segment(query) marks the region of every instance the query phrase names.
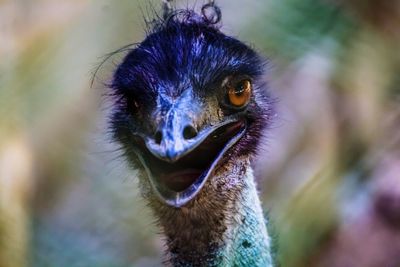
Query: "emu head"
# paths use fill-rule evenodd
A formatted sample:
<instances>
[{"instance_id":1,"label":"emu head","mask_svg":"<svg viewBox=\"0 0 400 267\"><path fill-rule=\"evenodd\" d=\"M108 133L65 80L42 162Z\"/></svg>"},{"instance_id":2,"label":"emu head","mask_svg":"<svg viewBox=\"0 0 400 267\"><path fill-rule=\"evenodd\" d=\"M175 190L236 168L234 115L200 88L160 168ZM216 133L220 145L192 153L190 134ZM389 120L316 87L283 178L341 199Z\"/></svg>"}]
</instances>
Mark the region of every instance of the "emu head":
<instances>
[{"instance_id":1,"label":"emu head","mask_svg":"<svg viewBox=\"0 0 400 267\"><path fill-rule=\"evenodd\" d=\"M159 23L152 29L143 42L129 52L115 71L111 89L116 98L111 123L114 138L122 145L129 161L137 168L143 170L144 176L143 181L151 187L151 192L162 203L175 207L181 207L196 197L217 170L229 161L233 162L240 156L250 157L254 152L261 135L262 129L268 124L270 113L269 97L260 78L264 72L264 63L254 50L241 42L220 32L217 27L191 11L182 11Z\"/></svg>"}]
</instances>

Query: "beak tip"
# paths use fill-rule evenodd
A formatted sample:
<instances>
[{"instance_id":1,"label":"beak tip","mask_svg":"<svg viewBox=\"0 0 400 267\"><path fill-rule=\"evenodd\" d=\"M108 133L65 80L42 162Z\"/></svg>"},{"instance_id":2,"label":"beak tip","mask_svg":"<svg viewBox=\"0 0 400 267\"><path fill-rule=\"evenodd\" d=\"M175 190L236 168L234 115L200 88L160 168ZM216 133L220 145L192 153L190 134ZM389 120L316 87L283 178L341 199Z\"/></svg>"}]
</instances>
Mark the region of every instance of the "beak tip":
<instances>
[{"instance_id":1,"label":"beak tip","mask_svg":"<svg viewBox=\"0 0 400 267\"><path fill-rule=\"evenodd\" d=\"M147 147L151 154L160 159L166 161L170 163L173 163L177 161L181 158L184 153L184 149L177 149L173 147L166 148L165 145L155 145L151 143L146 143Z\"/></svg>"},{"instance_id":2,"label":"beak tip","mask_svg":"<svg viewBox=\"0 0 400 267\"><path fill-rule=\"evenodd\" d=\"M165 158L168 162L172 163L176 162L179 158L179 153L177 151L173 150L168 150L167 152L166 150Z\"/></svg>"}]
</instances>

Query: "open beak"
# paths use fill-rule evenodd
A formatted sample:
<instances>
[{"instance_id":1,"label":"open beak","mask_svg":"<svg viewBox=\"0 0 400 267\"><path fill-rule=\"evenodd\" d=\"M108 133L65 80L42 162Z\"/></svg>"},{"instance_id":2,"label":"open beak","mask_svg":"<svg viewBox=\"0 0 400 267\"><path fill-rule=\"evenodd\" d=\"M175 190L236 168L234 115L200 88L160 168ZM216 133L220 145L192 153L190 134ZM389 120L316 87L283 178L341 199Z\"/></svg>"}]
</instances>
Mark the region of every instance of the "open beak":
<instances>
[{"instance_id":1,"label":"open beak","mask_svg":"<svg viewBox=\"0 0 400 267\"><path fill-rule=\"evenodd\" d=\"M232 118L228 118L216 125L203 126L199 131L196 129L194 119L198 114L194 114L193 109L187 109L180 107L175 108L173 106L166 114L164 118L160 123L158 129L153 136L142 136L142 142L139 150L136 152L145 168L151 184L155 193L162 202L173 207L180 207L184 205L194 198L200 191L219 163L221 162L226 151L236 143L245 133L246 123L245 119Z\"/></svg>"}]
</instances>

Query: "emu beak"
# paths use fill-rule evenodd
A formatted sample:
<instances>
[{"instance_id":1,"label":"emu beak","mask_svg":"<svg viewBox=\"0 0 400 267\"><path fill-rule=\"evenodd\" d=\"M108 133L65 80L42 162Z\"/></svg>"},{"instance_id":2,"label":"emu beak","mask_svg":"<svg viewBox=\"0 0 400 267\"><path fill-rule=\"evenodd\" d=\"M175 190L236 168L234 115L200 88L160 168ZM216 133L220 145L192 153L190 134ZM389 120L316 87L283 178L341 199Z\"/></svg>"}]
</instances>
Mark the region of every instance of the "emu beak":
<instances>
[{"instance_id":1,"label":"emu beak","mask_svg":"<svg viewBox=\"0 0 400 267\"><path fill-rule=\"evenodd\" d=\"M186 204L198 194L208 179L221 161L226 151L231 147L242 137L245 132L246 126L246 121L240 118L228 117L221 122L215 125L209 125L203 126L198 130L196 126L196 119L202 110L192 102L185 98L181 101L175 103L165 113L154 136L144 138L145 147L144 145L140 151L137 151L138 156L145 168L151 184L155 193L162 202L173 207L180 207Z\"/></svg>"},{"instance_id":2,"label":"emu beak","mask_svg":"<svg viewBox=\"0 0 400 267\"><path fill-rule=\"evenodd\" d=\"M199 136L192 118L185 112L180 111L173 107L168 113L165 120L161 123L153 138L147 139L146 146L153 155L162 160L172 163L177 161L191 151L207 137L202 132Z\"/></svg>"}]
</instances>

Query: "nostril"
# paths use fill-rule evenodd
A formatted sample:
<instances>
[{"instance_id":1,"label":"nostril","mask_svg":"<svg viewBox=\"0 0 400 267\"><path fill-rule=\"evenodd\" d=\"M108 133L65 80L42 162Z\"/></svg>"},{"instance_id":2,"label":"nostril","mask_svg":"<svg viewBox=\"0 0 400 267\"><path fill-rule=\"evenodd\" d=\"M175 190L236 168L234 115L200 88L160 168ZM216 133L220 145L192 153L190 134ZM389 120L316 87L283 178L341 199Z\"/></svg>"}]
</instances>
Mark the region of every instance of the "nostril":
<instances>
[{"instance_id":1,"label":"nostril","mask_svg":"<svg viewBox=\"0 0 400 267\"><path fill-rule=\"evenodd\" d=\"M162 137L162 133L161 131L157 131L154 136L155 141L157 144L161 144L162 139L163 135Z\"/></svg>"},{"instance_id":2,"label":"nostril","mask_svg":"<svg viewBox=\"0 0 400 267\"><path fill-rule=\"evenodd\" d=\"M197 136L197 130L193 127L189 125L185 127L183 131L183 137L186 139L191 139Z\"/></svg>"}]
</instances>

